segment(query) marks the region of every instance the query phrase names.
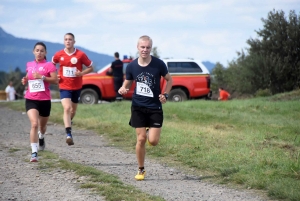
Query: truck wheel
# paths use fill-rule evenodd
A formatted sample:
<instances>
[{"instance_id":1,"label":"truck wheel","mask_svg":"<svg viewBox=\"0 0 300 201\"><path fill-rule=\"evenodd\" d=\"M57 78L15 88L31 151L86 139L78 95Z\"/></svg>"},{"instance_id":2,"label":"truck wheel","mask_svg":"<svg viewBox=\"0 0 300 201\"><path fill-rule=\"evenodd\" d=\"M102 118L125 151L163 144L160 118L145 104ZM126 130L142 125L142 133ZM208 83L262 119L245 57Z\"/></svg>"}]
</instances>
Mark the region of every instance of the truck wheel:
<instances>
[{"instance_id":1,"label":"truck wheel","mask_svg":"<svg viewBox=\"0 0 300 201\"><path fill-rule=\"evenodd\" d=\"M208 92L210 93L204 98L207 100L211 100L212 96L212 91Z\"/></svg>"},{"instance_id":2,"label":"truck wheel","mask_svg":"<svg viewBox=\"0 0 300 201\"><path fill-rule=\"evenodd\" d=\"M83 89L80 96L80 102L84 104L97 104L99 99L98 96L98 94L92 89Z\"/></svg>"},{"instance_id":3,"label":"truck wheel","mask_svg":"<svg viewBox=\"0 0 300 201\"><path fill-rule=\"evenodd\" d=\"M179 89L174 89L170 91L169 95L168 100L174 102L179 102L187 100L187 96L185 92L183 90Z\"/></svg>"}]
</instances>

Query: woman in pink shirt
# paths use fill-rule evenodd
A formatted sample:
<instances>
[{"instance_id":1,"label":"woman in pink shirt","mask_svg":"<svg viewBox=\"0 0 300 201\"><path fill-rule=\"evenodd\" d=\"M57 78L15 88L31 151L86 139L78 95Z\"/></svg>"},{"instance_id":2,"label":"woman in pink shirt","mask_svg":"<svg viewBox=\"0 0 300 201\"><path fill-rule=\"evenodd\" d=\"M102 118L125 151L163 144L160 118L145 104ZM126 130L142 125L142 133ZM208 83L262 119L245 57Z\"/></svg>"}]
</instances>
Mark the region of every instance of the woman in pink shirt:
<instances>
[{"instance_id":1,"label":"woman in pink shirt","mask_svg":"<svg viewBox=\"0 0 300 201\"><path fill-rule=\"evenodd\" d=\"M31 157L30 162L38 162L38 143L40 150L44 150L45 146L44 133L45 135L47 122L49 118L51 109L51 101L50 84L57 84L57 75L56 68L52 62L46 62L46 45L41 42L37 42L34 47L33 52L35 60L27 63L26 70L27 73L25 77L22 78L22 84L24 85L28 83L28 89L25 94L25 98L26 100L25 104L28 117L31 123L30 138L32 153ZM38 128L40 129L38 132Z\"/></svg>"}]
</instances>

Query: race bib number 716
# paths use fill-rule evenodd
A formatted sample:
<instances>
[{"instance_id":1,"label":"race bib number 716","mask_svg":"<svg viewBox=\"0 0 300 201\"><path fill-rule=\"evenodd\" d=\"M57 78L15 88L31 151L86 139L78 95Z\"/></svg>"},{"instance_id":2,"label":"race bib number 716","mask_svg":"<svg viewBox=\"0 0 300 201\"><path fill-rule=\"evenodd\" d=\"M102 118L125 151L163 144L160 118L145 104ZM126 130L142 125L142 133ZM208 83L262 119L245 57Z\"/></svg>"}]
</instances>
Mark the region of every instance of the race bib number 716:
<instances>
[{"instance_id":1,"label":"race bib number 716","mask_svg":"<svg viewBox=\"0 0 300 201\"><path fill-rule=\"evenodd\" d=\"M153 97L153 93L149 86L143 83L139 82L137 82L136 89L136 94L149 97Z\"/></svg>"}]
</instances>

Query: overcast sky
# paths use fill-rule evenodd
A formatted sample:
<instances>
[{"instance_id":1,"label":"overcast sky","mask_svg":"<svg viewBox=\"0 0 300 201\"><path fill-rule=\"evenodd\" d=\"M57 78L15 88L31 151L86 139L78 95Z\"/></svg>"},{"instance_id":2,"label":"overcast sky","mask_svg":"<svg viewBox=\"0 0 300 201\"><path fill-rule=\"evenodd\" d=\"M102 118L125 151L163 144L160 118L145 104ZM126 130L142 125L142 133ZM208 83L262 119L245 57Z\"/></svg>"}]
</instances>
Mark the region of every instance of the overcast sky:
<instances>
[{"instance_id":1,"label":"overcast sky","mask_svg":"<svg viewBox=\"0 0 300 201\"><path fill-rule=\"evenodd\" d=\"M111 55L116 51L122 55L130 55L135 56L137 51L136 47L137 39L142 35L149 35L153 40L153 46L158 48L161 58L193 58L202 61L219 62L226 66L228 62L236 58L236 52L248 47L245 40L257 37L255 30L263 29L262 18L266 19L269 12L273 10L283 10L287 17L290 10L295 10L298 17L300 10L300 0L192 0L76 0L0 0L0 26L7 32L17 37L53 42L63 43L64 33L71 32L75 35L76 45L81 46L95 52Z\"/></svg>"}]
</instances>

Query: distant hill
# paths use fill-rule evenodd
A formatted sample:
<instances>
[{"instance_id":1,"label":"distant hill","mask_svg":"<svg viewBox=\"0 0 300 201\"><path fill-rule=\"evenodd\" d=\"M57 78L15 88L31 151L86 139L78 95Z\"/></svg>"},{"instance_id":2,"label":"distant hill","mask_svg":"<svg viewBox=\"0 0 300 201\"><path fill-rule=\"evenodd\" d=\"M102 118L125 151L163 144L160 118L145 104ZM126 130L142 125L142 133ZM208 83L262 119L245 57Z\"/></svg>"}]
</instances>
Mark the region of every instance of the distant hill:
<instances>
[{"instance_id":1,"label":"distant hill","mask_svg":"<svg viewBox=\"0 0 300 201\"><path fill-rule=\"evenodd\" d=\"M13 35L6 33L0 26L0 70L5 72L14 71L18 67L24 73L26 68L26 63L33 60L34 56L32 53L34 44L41 40L27 39L14 37ZM84 51L93 62L96 71L100 69L106 65L114 60L114 57L107 55L90 51L86 49L79 46L75 46L80 50ZM54 43L45 41L41 41L46 44L47 48L47 59L50 61L55 52L64 48L64 45L59 43ZM215 65L215 64L208 61L204 61L206 62L202 62L207 68L211 72Z\"/></svg>"},{"instance_id":2,"label":"distant hill","mask_svg":"<svg viewBox=\"0 0 300 201\"><path fill-rule=\"evenodd\" d=\"M19 38L13 36L13 35L6 33L0 26L0 70L5 72L14 71L17 66L24 73L26 69L26 62L34 60L34 56L32 53L33 47L39 40ZM95 67L95 69L99 69L106 65L114 60L113 56L102 54L90 51L82 47L76 46L80 50L84 51L93 62ZM47 60L51 60L52 56L59 50L63 49L65 45L58 43L54 43L45 41L41 41L46 44L47 48Z\"/></svg>"},{"instance_id":3,"label":"distant hill","mask_svg":"<svg viewBox=\"0 0 300 201\"><path fill-rule=\"evenodd\" d=\"M216 64L212 63L208 61L205 61L201 63L208 69L211 74L212 72L212 71Z\"/></svg>"}]
</instances>

